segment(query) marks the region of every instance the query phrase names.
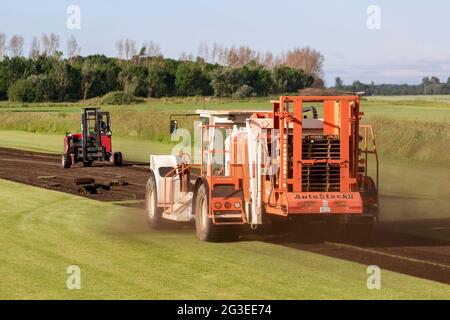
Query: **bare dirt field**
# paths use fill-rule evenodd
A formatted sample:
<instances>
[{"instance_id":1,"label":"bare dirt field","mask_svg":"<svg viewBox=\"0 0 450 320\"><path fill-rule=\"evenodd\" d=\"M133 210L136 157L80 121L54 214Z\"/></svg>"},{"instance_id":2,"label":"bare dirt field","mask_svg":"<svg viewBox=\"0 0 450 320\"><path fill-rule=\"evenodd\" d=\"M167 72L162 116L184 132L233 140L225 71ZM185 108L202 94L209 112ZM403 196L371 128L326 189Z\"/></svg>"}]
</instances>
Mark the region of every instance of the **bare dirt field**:
<instances>
[{"instance_id":1,"label":"bare dirt field","mask_svg":"<svg viewBox=\"0 0 450 320\"><path fill-rule=\"evenodd\" d=\"M116 182L116 186L113 185L109 191L105 190L101 190L96 194L81 195L89 198L102 201L120 201L143 200L145 197L145 188L148 177L148 165L126 163L121 167L115 167L107 163L94 163L92 167L88 168L84 168L81 163L69 169L62 169L60 156L50 154L31 152L13 149L0 148L0 178L66 193L79 194L77 185L73 182L75 178L93 178L95 182L107 185Z\"/></svg>"},{"instance_id":2,"label":"bare dirt field","mask_svg":"<svg viewBox=\"0 0 450 320\"><path fill-rule=\"evenodd\" d=\"M319 254L369 265L378 265L380 268L450 284L450 242L446 237L436 238L427 236L427 230L441 230L448 235L450 231L450 219L435 219L437 220L385 222L377 224L372 240L367 244L360 244L347 241L332 241L326 238L326 229L321 225L311 225L311 235L304 241L292 241L288 235L274 235L269 231L265 230L244 235L242 239L248 241L262 241ZM109 164L95 163L91 168L85 168L80 165L69 169L62 169L60 163L60 157L55 155L0 148L0 178L17 182L72 194L79 194L78 188L74 183L74 178L93 178L97 183L109 184L113 182L126 182L125 184L113 185L110 191L103 190L96 194L81 195L98 201L125 201L125 204L143 208L144 191L148 177L148 165L127 163L122 167L115 167ZM415 234L407 231L415 229Z\"/></svg>"}]
</instances>

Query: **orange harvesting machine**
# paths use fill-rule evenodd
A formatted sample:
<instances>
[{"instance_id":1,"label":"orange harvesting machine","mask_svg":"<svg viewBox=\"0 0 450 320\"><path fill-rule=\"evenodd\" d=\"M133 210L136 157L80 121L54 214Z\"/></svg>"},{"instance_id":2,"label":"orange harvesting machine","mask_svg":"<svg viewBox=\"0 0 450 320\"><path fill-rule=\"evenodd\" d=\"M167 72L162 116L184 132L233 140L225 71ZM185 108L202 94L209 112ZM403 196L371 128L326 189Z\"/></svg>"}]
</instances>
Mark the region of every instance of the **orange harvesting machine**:
<instances>
[{"instance_id":1,"label":"orange harvesting machine","mask_svg":"<svg viewBox=\"0 0 450 320\"><path fill-rule=\"evenodd\" d=\"M374 133L370 125L361 124L360 96L283 96L273 103L271 111L213 111L201 110L197 112L200 119L196 126L200 133L199 161L193 161L186 153L150 156L151 176L147 185L146 210L150 226L158 228L164 219L179 221L195 221L198 236L201 240L210 241L232 240L238 237L242 225L249 225L255 228L264 224L285 223L295 227L299 222L304 223L311 220L324 220L331 226L347 227L352 225L367 235L378 216L378 159ZM177 120L171 120L171 134L178 130ZM372 156L374 165L369 168L369 160Z\"/></svg>"}]
</instances>

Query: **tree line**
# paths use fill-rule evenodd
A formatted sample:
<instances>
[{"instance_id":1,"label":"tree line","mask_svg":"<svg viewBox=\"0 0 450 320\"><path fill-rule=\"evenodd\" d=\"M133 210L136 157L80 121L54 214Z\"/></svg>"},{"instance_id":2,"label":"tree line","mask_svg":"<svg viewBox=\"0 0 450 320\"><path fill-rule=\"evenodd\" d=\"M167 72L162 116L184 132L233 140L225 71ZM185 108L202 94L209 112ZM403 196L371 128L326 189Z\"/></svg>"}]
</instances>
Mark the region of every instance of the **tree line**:
<instances>
[{"instance_id":1,"label":"tree line","mask_svg":"<svg viewBox=\"0 0 450 320\"><path fill-rule=\"evenodd\" d=\"M67 40L65 54L60 49L60 36L53 34L44 34L41 38L33 37L27 57L24 53L24 38L15 34L8 42L6 35L0 32L0 100L7 100L29 102L52 101L56 102L81 100L101 96L114 91L122 91L137 97L205 96L234 97L238 98L276 94L292 93L311 86L323 87L322 75L323 57L318 51L310 48L297 48L278 55L267 52L262 54L246 46L225 47L217 44L210 46L204 42L200 45L197 55L183 53L178 60L164 57L158 43L149 40L138 48L135 41L128 39L119 40L115 45L117 57L108 57L101 55L81 56L81 48L73 35Z\"/></svg>"},{"instance_id":2,"label":"tree line","mask_svg":"<svg viewBox=\"0 0 450 320\"><path fill-rule=\"evenodd\" d=\"M439 78L433 76L423 78L421 83L416 85L400 84L374 84L373 82L369 84L365 84L359 81L355 81L350 85L345 85L340 77L335 78L334 90L335 89L353 92L364 92L365 94L370 96L375 95L445 95L450 94L450 76L446 82L442 82Z\"/></svg>"}]
</instances>

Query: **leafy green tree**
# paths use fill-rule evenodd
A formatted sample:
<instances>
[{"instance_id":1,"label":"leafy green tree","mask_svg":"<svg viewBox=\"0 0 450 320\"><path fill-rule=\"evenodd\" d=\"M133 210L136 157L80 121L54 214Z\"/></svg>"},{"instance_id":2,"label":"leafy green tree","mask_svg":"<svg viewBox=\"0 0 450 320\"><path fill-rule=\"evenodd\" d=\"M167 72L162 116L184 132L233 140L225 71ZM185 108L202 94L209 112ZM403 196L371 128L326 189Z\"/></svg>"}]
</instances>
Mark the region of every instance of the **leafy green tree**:
<instances>
[{"instance_id":1,"label":"leafy green tree","mask_svg":"<svg viewBox=\"0 0 450 320\"><path fill-rule=\"evenodd\" d=\"M440 79L434 76L432 76L430 80L430 84L433 85L439 85L440 83Z\"/></svg>"},{"instance_id":2,"label":"leafy green tree","mask_svg":"<svg viewBox=\"0 0 450 320\"><path fill-rule=\"evenodd\" d=\"M221 68L216 70L212 73L211 84L214 91L214 96L225 97L230 97L244 84L239 69L233 68Z\"/></svg>"},{"instance_id":3,"label":"leafy green tree","mask_svg":"<svg viewBox=\"0 0 450 320\"><path fill-rule=\"evenodd\" d=\"M195 63L187 62L182 62L178 67L176 72L175 87L176 85L177 94L181 96L188 96L203 95L207 90L207 81L203 75L202 70L199 64Z\"/></svg>"},{"instance_id":4,"label":"leafy green tree","mask_svg":"<svg viewBox=\"0 0 450 320\"><path fill-rule=\"evenodd\" d=\"M272 79L270 71L266 69L262 66L254 63L251 63L246 65L239 69L242 80L245 85L251 87L254 91L254 95L266 96L270 91L272 87Z\"/></svg>"},{"instance_id":5,"label":"leafy green tree","mask_svg":"<svg viewBox=\"0 0 450 320\"><path fill-rule=\"evenodd\" d=\"M94 83L100 79L100 76L98 71L98 67L95 63L95 62L88 60L87 60L82 63L81 71L82 79L82 81L81 81L83 96L84 101L88 98L93 96L94 95L90 93L91 89L91 88L94 84Z\"/></svg>"},{"instance_id":6,"label":"leafy green tree","mask_svg":"<svg viewBox=\"0 0 450 320\"><path fill-rule=\"evenodd\" d=\"M252 87L247 85L243 85L235 92L232 94L233 98L246 98L251 97L255 95L255 91Z\"/></svg>"},{"instance_id":7,"label":"leafy green tree","mask_svg":"<svg viewBox=\"0 0 450 320\"><path fill-rule=\"evenodd\" d=\"M272 81L273 83L272 92L277 94L297 92L299 90L311 86L313 81L312 77L300 70L294 69L284 65L276 66L272 71Z\"/></svg>"},{"instance_id":8,"label":"leafy green tree","mask_svg":"<svg viewBox=\"0 0 450 320\"><path fill-rule=\"evenodd\" d=\"M7 95L10 101L17 102L36 102L36 89L34 84L30 81L26 79L20 79L9 87Z\"/></svg>"},{"instance_id":9,"label":"leafy green tree","mask_svg":"<svg viewBox=\"0 0 450 320\"><path fill-rule=\"evenodd\" d=\"M52 100L61 101L73 100L77 100L81 98L80 73L69 64L67 60L62 60L51 58L53 60L52 64L52 68L49 74L49 78L55 83L56 92L51 94Z\"/></svg>"},{"instance_id":10,"label":"leafy green tree","mask_svg":"<svg viewBox=\"0 0 450 320\"><path fill-rule=\"evenodd\" d=\"M175 79L174 75L170 74L166 69L160 66L156 66L150 69L149 74L147 81L148 92L148 96L152 97L159 98L163 96L169 96L173 95L170 89L170 83L174 83Z\"/></svg>"},{"instance_id":11,"label":"leafy green tree","mask_svg":"<svg viewBox=\"0 0 450 320\"><path fill-rule=\"evenodd\" d=\"M86 99L103 95L109 92L118 90L119 86L118 75L121 70L119 66L104 56L96 55L98 56L90 56L83 59L80 66L81 74L81 84L83 95L83 99Z\"/></svg>"},{"instance_id":12,"label":"leafy green tree","mask_svg":"<svg viewBox=\"0 0 450 320\"><path fill-rule=\"evenodd\" d=\"M18 80L24 78L30 74L31 64L31 59L27 59L22 57L17 57L11 58L5 57L0 63L0 100L6 100L8 97L8 87Z\"/></svg>"},{"instance_id":13,"label":"leafy green tree","mask_svg":"<svg viewBox=\"0 0 450 320\"><path fill-rule=\"evenodd\" d=\"M343 86L343 89L353 92L364 91L366 95L373 95L371 94L380 95L421 95L450 94L450 86L444 83L441 83L437 77L423 77L421 84L415 85L402 84L398 85L390 84L385 84L377 85L373 83L367 84L361 83L360 81L356 81L351 85L347 86Z\"/></svg>"},{"instance_id":14,"label":"leafy green tree","mask_svg":"<svg viewBox=\"0 0 450 320\"><path fill-rule=\"evenodd\" d=\"M10 86L8 90L8 96L10 101L23 102L31 102L54 101L57 93L57 87L55 83L49 76L45 75L33 75L25 79L20 79Z\"/></svg>"},{"instance_id":15,"label":"leafy green tree","mask_svg":"<svg viewBox=\"0 0 450 320\"><path fill-rule=\"evenodd\" d=\"M136 96L142 97L146 97L148 95L147 80L149 74L149 70L145 67L140 65L131 65L123 67L119 74L119 80L124 91L129 94Z\"/></svg>"}]
</instances>

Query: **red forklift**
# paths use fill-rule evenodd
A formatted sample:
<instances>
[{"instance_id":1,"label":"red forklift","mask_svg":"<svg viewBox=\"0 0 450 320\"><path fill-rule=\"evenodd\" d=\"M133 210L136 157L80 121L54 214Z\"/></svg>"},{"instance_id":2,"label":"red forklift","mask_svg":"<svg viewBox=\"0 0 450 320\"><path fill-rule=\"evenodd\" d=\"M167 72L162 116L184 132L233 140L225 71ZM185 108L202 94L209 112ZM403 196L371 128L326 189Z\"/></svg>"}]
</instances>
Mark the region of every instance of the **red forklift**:
<instances>
[{"instance_id":1,"label":"red forklift","mask_svg":"<svg viewBox=\"0 0 450 320\"><path fill-rule=\"evenodd\" d=\"M64 153L62 156L62 167L66 169L79 162L83 163L84 167L90 167L94 161L108 161L117 166L121 166L123 162L123 158L121 152L113 152L111 139L112 135L109 112L103 112L98 108L83 108L81 114L81 133L66 133L64 140Z\"/></svg>"}]
</instances>

